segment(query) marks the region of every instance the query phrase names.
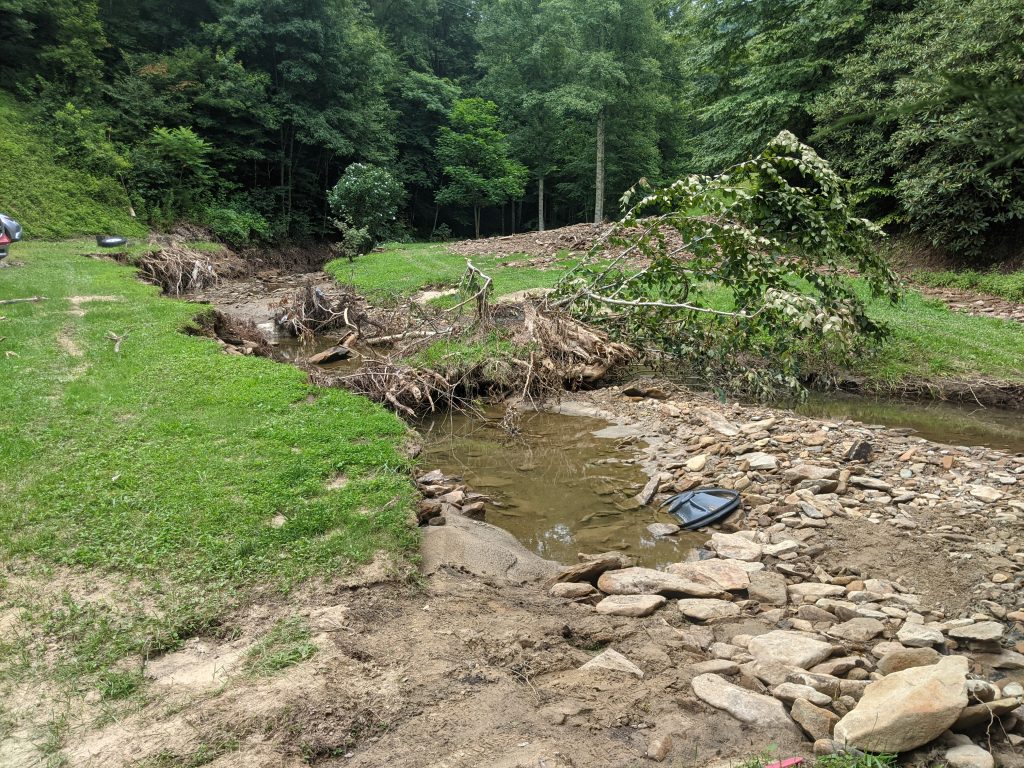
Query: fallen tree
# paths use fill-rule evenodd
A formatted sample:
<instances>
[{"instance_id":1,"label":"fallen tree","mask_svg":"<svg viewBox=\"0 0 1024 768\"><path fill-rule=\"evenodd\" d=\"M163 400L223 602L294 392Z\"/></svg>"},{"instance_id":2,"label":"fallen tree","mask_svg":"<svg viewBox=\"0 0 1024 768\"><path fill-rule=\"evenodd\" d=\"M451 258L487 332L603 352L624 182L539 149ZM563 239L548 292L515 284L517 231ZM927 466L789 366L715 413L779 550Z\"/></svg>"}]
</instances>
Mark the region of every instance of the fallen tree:
<instances>
[{"instance_id":1,"label":"fallen tree","mask_svg":"<svg viewBox=\"0 0 1024 768\"><path fill-rule=\"evenodd\" d=\"M863 300L841 272L851 265L859 271L872 295L898 299L897 279L873 244L880 230L870 222L855 215L845 182L809 147L784 131L759 155L716 176L689 176L662 189L634 188L623 197L626 216L559 283L553 300L577 317L642 350L650 362L684 361L715 386L765 397L802 391L801 379L806 371L828 371L883 337L886 330L868 318Z\"/></svg>"}]
</instances>

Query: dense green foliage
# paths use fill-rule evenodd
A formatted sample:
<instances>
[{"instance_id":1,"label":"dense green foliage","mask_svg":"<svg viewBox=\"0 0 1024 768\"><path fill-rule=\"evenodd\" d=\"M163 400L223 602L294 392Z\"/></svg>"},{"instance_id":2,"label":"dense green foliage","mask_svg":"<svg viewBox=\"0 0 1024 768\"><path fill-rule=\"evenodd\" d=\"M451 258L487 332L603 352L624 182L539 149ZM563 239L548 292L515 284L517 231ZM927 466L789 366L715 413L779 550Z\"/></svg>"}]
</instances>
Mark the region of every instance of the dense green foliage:
<instances>
[{"instance_id":1,"label":"dense green foliage","mask_svg":"<svg viewBox=\"0 0 1024 768\"><path fill-rule=\"evenodd\" d=\"M397 0L224 0L174 1L0 0L0 86L31 102L37 122L49 131L54 157L90 176L124 186L142 221L162 226L183 217L204 224L229 243L317 233L337 237L326 195L352 163L369 163L389 172L406 192L398 218L414 236L482 231L489 234L616 217L615 200L641 178L660 185L694 172L712 174L755 153L783 129L808 142L854 183L861 212L956 258L993 262L1018 253L1024 206L1024 12L1015 0L807 0L662 3L655 0ZM11 209L30 193L19 188L0 201Z\"/></svg>"},{"instance_id":2,"label":"dense green foliage","mask_svg":"<svg viewBox=\"0 0 1024 768\"><path fill-rule=\"evenodd\" d=\"M401 186L390 172L383 168L363 163L354 163L348 167L336 185L328 194L328 202L334 215L334 223L342 234L342 248L349 258L367 252L378 243L397 233L396 216L404 193Z\"/></svg>"}]
</instances>

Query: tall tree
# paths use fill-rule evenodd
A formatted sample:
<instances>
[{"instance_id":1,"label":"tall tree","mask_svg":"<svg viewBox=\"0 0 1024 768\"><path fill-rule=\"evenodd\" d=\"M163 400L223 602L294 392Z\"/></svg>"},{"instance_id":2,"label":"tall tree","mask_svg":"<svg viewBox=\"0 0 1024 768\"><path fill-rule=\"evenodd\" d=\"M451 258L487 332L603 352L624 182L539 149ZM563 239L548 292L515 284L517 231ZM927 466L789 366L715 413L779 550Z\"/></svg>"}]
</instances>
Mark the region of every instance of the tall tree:
<instances>
[{"instance_id":1,"label":"tall tree","mask_svg":"<svg viewBox=\"0 0 1024 768\"><path fill-rule=\"evenodd\" d=\"M437 155L443 167L445 183L436 196L439 204L467 205L473 207L476 238L480 236L481 208L488 205L501 205L522 196L527 172L524 166L509 157L506 136L499 130L496 104L476 97L457 101L451 115L451 126L441 128L437 146Z\"/></svg>"},{"instance_id":2,"label":"tall tree","mask_svg":"<svg viewBox=\"0 0 1024 768\"><path fill-rule=\"evenodd\" d=\"M215 30L217 40L235 50L247 70L267 73L269 100L278 117L276 135L271 149L276 163L279 212L287 226L308 226L299 214L314 199L320 202L321 211L334 170L355 159L387 164L395 157L392 127L394 115L384 95L394 75L394 60L365 12L351 0L233 0L221 17Z\"/></svg>"}]
</instances>

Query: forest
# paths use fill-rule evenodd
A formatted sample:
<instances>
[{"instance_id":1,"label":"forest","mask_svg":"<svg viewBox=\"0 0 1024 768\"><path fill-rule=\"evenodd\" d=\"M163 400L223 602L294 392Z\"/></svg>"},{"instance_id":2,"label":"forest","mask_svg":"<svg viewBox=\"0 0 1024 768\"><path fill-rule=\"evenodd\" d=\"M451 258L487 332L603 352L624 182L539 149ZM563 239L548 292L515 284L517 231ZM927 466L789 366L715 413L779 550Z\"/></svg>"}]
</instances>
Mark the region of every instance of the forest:
<instances>
[{"instance_id":1,"label":"forest","mask_svg":"<svg viewBox=\"0 0 1024 768\"><path fill-rule=\"evenodd\" d=\"M430 239L500 234L617 218L622 194L641 179L655 185L693 174L717 173L754 154L783 129L812 146L850 182L858 210L910 243L962 266L989 267L1019 255L1024 209L1024 7L1015 0L780 0L776 2L622 0L186 0L170 3L151 0L0 0L0 92L6 109L30 110L46 152L61 164L98 180L92 196L132 210L140 224L160 228L186 219L233 245L340 234L328 199L352 167L369 173L362 183L386 183L395 201L384 224L391 239ZM76 232L96 229L82 220Z\"/></svg>"}]
</instances>

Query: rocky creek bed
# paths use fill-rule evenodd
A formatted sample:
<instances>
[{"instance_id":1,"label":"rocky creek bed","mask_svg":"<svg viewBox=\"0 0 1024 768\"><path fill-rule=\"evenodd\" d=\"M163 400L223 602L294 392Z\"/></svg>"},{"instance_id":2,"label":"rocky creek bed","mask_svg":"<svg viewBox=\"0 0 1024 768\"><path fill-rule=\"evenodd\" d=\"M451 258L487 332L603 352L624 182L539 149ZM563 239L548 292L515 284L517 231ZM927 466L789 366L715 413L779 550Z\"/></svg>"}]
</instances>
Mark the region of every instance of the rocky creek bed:
<instances>
[{"instance_id":1,"label":"rocky creek bed","mask_svg":"<svg viewBox=\"0 0 1024 768\"><path fill-rule=\"evenodd\" d=\"M680 643L703 659L688 663L685 695L762 734L765 742L804 739L818 755L848 749L937 757L952 766L1021 765L1024 740L1024 535L1024 458L988 448L945 446L896 430L850 422L822 421L771 409L718 403L712 397L687 392L668 397L665 388L647 387L656 397L624 397L622 390L600 390L554 407L560 412L613 422L622 443L631 443L650 479L639 501L656 503L671 493L709 484L740 490L746 507L710 534L708 545L686 560L658 569L637 567L625 552L581 553L579 563L559 568L541 588L598 616L618 617L644 625L668 619ZM422 475L421 519L435 524L456 515L486 516L487 501L437 471ZM610 647L582 666L644 679L651 649L632 654ZM647 757L663 760L672 751L670 735L651 740Z\"/></svg>"}]
</instances>

